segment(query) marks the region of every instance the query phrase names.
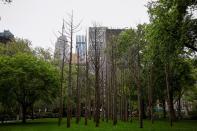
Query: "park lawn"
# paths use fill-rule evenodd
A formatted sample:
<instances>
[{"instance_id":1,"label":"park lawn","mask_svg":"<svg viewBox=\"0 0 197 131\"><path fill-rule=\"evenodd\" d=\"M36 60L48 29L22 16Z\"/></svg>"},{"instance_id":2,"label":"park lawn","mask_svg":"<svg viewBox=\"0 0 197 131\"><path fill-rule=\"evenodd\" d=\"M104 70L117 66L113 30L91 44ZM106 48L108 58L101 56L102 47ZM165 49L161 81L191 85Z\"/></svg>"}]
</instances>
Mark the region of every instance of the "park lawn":
<instances>
[{"instance_id":1,"label":"park lawn","mask_svg":"<svg viewBox=\"0 0 197 131\"><path fill-rule=\"evenodd\" d=\"M173 127L170 127L169 122L165 120L156 121L154 124L151 124L151 122L146 120L144 122L144 128L142 129L140 129L137 121L133 121L132 123L126 122L127 123L121 122L119 121L117 125L115 126L112 125L112 122L107 123L105 122L101 122L99 127L96 128L94 123L92 121L88 121L88 126L86 126L85 127L84 122L82 119L79 125L75 124L75 119L73 119L72 124L70 129L66 128L66 121L64 118L63 123L61 126L58 126L57 123L58 119L38 119L36 120L27 121L29 122L26 124L19 123L15 123L3 124L5 125L0 124L0 131L197 131L197 120L185 120L174 123Z\"/></svg>"}]
</instances>

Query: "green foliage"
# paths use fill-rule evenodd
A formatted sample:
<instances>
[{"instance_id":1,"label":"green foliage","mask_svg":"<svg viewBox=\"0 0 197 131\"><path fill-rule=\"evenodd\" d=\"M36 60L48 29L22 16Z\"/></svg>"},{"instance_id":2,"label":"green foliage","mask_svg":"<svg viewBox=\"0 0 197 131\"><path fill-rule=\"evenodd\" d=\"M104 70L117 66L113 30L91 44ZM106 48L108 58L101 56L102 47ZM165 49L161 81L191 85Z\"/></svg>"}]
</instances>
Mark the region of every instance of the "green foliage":
<instances>
[{"instance_id":1,"label":"green foliage","mask_svg":"<svg viewBox=\"0 0 197 131\"><path fill-rule=\"evenodd\" d=\"M174 98L179 97L179 95L187 94L188 90L189 92L193 89L196 79L194 76L195 72L194 73L195 67L192 63L193 59L191 56L192 54L190 48L195 47L193 38L196 37L196 30L192 29L196 26L194 20L192 20L192 15L188 13L188 8L197 4L191 0L186 1L184 0L156 0L158 1L153 1L148 4L148 12L150 16L150 24L146 26L145 31L145 37L148 44L147 44L145 52L145 61L149 61L148 65L155 67L152 69L153 81L154 92L156 92L156 98L161 99L165 99L166 94L166 90L165 67L170 67L167 71L170 81L169 79L171 89ZM189 48L184 48L188 46Z\"/></svg>"},{"instance_id":2,"label":"green foliage","mask_svg":"<svg viewBox=\"0 0 197 131\"><path fill-rule=\"evenodd\" d=\"M33 51L33 54L40 59L44 60L45 61L51 61L52 59L52 57L50 49L45 49L40 47L36 47Z\"/></svg>"},{"instance_id":3,"label":"green foliage","mask_svg":"<svg viewBox=\"0 0 197 131\"><path fill-rule=\"evenodd\" d=\"M22 39L15 39L15 40L6 44L4 44L0 43L0 55L3 55L12 56L18 53L25 53L32 54L31 44L30 41Z\"/></svg>"},{"instance_id":4,"label":"green foliage","mask_svg":"<svg viewBox=\"0 0 197 131\"><path fill-rule=\"evenodd\" d=\"M12 101L16 101L20 104L25 106L28 107L34 104L34 102L41 99L45 101L49 102L54 98L56 97L59 85L59 79L57 69L47 62L45 62L29 54L21 53L20 53L11 57L7 56L1 56L0 59L0 93L0 101L5 105L11 102Z\"/></svg>"}]
</instances>

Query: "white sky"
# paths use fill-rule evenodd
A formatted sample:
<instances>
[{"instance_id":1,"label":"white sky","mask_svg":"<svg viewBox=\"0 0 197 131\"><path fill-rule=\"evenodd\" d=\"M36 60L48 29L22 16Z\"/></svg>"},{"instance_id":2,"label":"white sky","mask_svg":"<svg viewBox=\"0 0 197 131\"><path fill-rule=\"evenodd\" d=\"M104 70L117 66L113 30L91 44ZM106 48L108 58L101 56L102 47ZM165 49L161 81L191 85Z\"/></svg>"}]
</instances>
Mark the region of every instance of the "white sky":
<instances>
[{"instance_id":1,"label":"white sky","mask_svg":"<svg viewBox=\"0 0 197 131\"><path fill-rule=\"evenodd\" d=\"M135 27L137 24L147 22L149 21L147 10L145 6L149 0L13 0L12 4L4 4L0 1L0 18L1 16L0 25L0 31L1 33L4 29L9 30L16 36L14 37L24 38L32 41L33 47L40 46L46 48L54 48L54 44L56 40L55 34L59 36L60 34L57 32L61 30L63 17L66 21L67 13L70 13L73 9L76 23L82 20L82 31L85 31L87 27L92 26L92 22L98 22L104 26L116 28ZM77 33L82 35L82 32Z\"/></svg>"}]
</instances>

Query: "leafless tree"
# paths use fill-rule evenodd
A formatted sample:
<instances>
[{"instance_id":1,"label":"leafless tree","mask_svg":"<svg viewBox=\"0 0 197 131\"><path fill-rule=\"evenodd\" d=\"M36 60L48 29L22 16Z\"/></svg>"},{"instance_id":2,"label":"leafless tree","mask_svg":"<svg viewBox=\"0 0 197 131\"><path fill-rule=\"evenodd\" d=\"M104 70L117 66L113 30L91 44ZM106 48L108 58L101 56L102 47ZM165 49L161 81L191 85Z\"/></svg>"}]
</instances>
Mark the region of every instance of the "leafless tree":
<instances>
[{"instance_id":1,"label":"leafless tree","mask_svg":"<svg viewBox=\"0 0 197 131\"><path fill-rule=\"evenodd\" d=\"M65 56L66 42L68 41L62 40L64 44L63 43L63 48L62 52L63 50L62 54L63 54L61 62L61 67L60 65L61 71L61 75L60 80L61 78L60 85L60 102L59 115L59 119L58 123L59 127L61 124L63 112L63 88L64 74L64 70ZM64 21L63 19L62 32L62 37L64 35L64 31L65 29L64 25Z\"/></svg>"},{"instance_id":2,"label":"leafless tree","mask_svg":"<svg viewBox=\"0 0 197 131\"><path fill-rule=\"evenodd\" d=\"M100 82L101 77L100 74L102 73L100 73L103 63L103 59L102 54L104 53L103 50L104 35L103 28L98 26L95 23L93 28L92 26L89 30L89 51L90 63L95 74L95 114L94 112L95 116L96 127L98 127L99 126L100 112L101 105L100 98L101 87Z\"/></svg>"},{"instance_id":3,"label":"leafless tree","mask_svg":"<svg viewBox=\"0 0 197 131\"><path fill-rule=\"evenodd\" d=\"M117 92L117 63L116 61L117 57L116 59L117 47L117 38L115 34L111 33L109 35L109 45L108 50L110 71L111 72L110 76L110 80L111 90L110 92L112 92L112 99L111 101L113 106L112 107L112 113L113 125L116 125L117 123L117 96L118 98L117 94L118 90Z\"/></svg>"},{"instance_id":4,"label":"leafless tree","mask_svg":"<svg viewBox=\"0 0 197 131\"><path fill-rule=\"evenodd\" d=\"M85 125L87 125L88 121L88 116L90 112L90 106L89 108L90 104L90 96L89 81L89 67L88 52L88 47L87 38L87 34L86 36L86 49L85 47L86 51L85 57L86 61L85 59L86 63L86 67L85 65L86 69L85 68L86 72L86 77L85 81L86 79L85 84L86 89L85 104Z\"/></svg>"},{"instance_id":5,"label":"leafless tree","mask_svg":"<svg viewBox=\"0 0 197 131\"><path fill-rule=\"evenodd\" d=\"M79 63L80 65L79 61L80 57L79 53L80 55L79 45L76 45L77 49L77 83L76 94L77 92L76 97L76 106L77 104L76 113L76 123L78 124L80 120L81 113L80 106L81 105L80 100L80 89L81 91L80 87L79 78L80 73L79 75L80 70L79 67L80 69L79 65L80 67Z\"/></svg>"},{"instance_id":6,"label":"leafless tree","mask_svg":"<svg viewBox=\"0 0 197 131\"><path fill-rule=\"evenodd\" d=\"M70 43L70 48L69 63L68 81L68 90L67 95L68 93L67 102L67 128L69 128L71 124L70 123L72 115L71 101L72 91L72 55L73 41L73 37L74 33L78 32L80 27L81 22L80 22L77 24L74 23L74 19L73 12L72 10L71 14L68 14L68 18L65 22L66 31L65 31Z\"/></svg>"}]
</instances>

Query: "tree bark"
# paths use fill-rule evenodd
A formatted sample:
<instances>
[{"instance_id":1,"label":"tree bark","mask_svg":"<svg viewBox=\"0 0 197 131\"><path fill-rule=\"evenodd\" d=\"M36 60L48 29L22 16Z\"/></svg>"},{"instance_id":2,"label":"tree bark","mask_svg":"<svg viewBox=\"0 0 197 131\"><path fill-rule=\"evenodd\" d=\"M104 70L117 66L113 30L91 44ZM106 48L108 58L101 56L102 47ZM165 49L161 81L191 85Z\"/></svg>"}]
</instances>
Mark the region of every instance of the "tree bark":
<instances>
[{"instance_id":1,"label":"tree bark","mask_svg":"<svg viewBox=\"0 0 197 131\"><path fill-rule=\"evenodd\" d=\"M130 122L132 122L132 110L133 112L132 102L130 100Z\"/></svg>"},{"instance_id":2,"label":"tree bark","mask_svg":"<svg viewBox=\"0 0 197 131\"><path fill-rule=\"evenodd\" d=\"M23 115L22 119L22 123L26 123L26 115L27 111L26 113L27 109L26 104L22 104L22 117Z\"/></svg>"},{"instance_id":3,"label":"tree bark","mask_svg":"<svg viewBox=\"0 0 197 131\"><path fill-rule=\"evenodd\" d=\"M73 11L71 15L71 19L70 23L71 22L69 26L70 26L70 51L69 66L68 81L68 91L67 106L67 128L70 128L71 125L70 122L72 115L71 102L70 98L71 100L72 85L72 56L73 40Z\"/></svg>"},{"instance_id":4,"label":"tree bark","mask_svg":"<svg viewBox=\"0 0 197 131\"><path fill-rule=\"evenodd\" d=\"M89 91L90 93L89 88L89 70L88 57L87 50L88 52L87 45L87 40L86 43L86 93L85 97L86 95L85 108L85 125L87 125L88 121L88 116L90 112L90 107L89 106L90 100L90 96Z\"/></svg>"},{"instance_id":5,"label":"tree bark","mask_svg":"<svg viewBox=\"0 0 197 131\"><path fill-rule=\"evenodd\" d=\"M64 75L64 69L65 55L66 41L63 41L64 45L63 46L63 50L62 54L63 52L63 57L61 63L61 67L60 65L61 69L61 77L60 75L61 80L60 83L61 81L60 86L60 100L59 115L59 119L58 123L59 127L61 124L63 113L63 89ZM64 30L64 22L63 20L62 33L62 37L64 34L63 35Z\"/></svg>"},{"instance_id":6,"label":"tree bark","mask_svg":"<svg viewBox=\"0 0 197 131\"><path fill-rule=\"evenodd\" d=\"M142 106L141 93L141 89L139 85L137 91L138 91L138 104L139 116L140 128L143 128L143 121L142 110ZM139 82L137 83L139 84Z\"/></svg>"},{"instance_id":7,"label":"tree bark","mask_svg":"<svg viewBox=\"0 0 197 131\"><path fill-rule=\"evenodd\" d=\"M181 91L179 91L178 100L178 118L181 119L182 119L181 110Z\"/></svg>"},{"instance_id":8,"label":"tree bark","mask_svg":"<svg viewBox=\"0 0 197 131\"><path fill-rule=\"evenodd\" d=\"M31 109L31 119L34 120L34 108L32 104Z\"/></svg>"},{"instance_id":9,"label":"tree bark","mask_svg":"<svg viewBox=\"0 0 197 131\"><path fill-rule=\"evenodd\" d=\"M80 113L81 115L80 111L81 113L80 108L80 89L79 85L80 87L79 82L79 47L77 47L78 52L77 53L77 90L76 88L77 96L77 100L76 105L77 103L76 117L76 124L78 124L80 120Z\"/></svg>"},{"instance_id":10,"label":"tree bark","mask_svg":"<svg viewBox=\"0 0 197 131\"><path fill-rule=\"evenodd\" d=\"M103 71L102 69L101 76L101 85L102 95L101 93L102 99L102 121L104 121L105 113L105 108L104 110L105 105L105 101L104 98L105 94L105 90L104 87L105 89L104 84L104 78Z\"/></svg>"},{"instance_id":11,"label":"tree bark","mask_svg":"<svg viewBox=\"0 0 197 131\"><path fill-rule=\"evenodd\" d=\"M106 122L108 123L109 120L109 87L108 87L108 75L107 74L108 74L108 68L107 68L107 64L106 64L106 73L105 74L107 75L105 76L105 87L106 87ZM107 62L106 62L107 63Z\"/></svg>"},{"instance_id":12,"label":"tree bark","mask_svg":"<svg viewBox=\"0 0 197 131\"><path fill-rule=\"evenodd\" d=\"M128 121L128 101L126 97L125 98L125 121ZM126 95L125 94L125 96L126 96Z\"/></svg>"},{"instance_id":13,"label":"tree bark","mask_svg":"<svg viewBox=\"0 0 197 131\"><path fill-rule=\"evenodd\" d=\"M115 61L116 58L114 52L115 52L115 48L112 44L112 55L111 53L112 57L111 59L112 63L112 81L113 93L114 91L113 96L113 105L114 103L113 108L113 125L116 125L117 123L117 89L116 74L116 59Z\"/></svg>"},{"instance_id":14,"label":"tree bark","mask_svg":"<svg viewBox=\"0 0 197 131\"><path fill-rule=\"evenodd\" d=\"M100 113L100 96L99 81L99 69L96 65L95 67L96 73L95 74L95 78L96 76L95 81L95 87L96 101L96 109L95 113L96 127L100 126L99 125Z\"/></svg>"},{"instance_id":15,"label":"tree bark","mask_svg":"<svg viewBox=\"0 0 197 131\"><path fill-rule=\"evenodd\" d=\"M171 127L173 124L173 120L175 120L175 113L173 103L173 94L170 83L169 70L169 65L167 64L165 64L165 68L166 82L167 93L168 99L168 103L169 115L170 123Z\"/></svg>"},{"instance_id":16,"label":"tree bark","mask_svg":"<svg viewBox=\"0 0 197 131\"><path fill-rule=\"evenodd\" d=\"M152 75L152 65L150 68L150 73L148 73L148 98L149 106L148 104L149 111L149 115L152 125L154 121L153 122L154 118L153 120L153 82L152 78L153 80Z\"/></svg>"},{"instance_id":17,"label":"tree bark","mask_svg":"<svg viewBox=\"0 0 197 131\"><path fill-rule=\"evenodd\" d=\"M140 81L140 55L139 51L140 53L139 44L138 42L137 47L137 68L136 66L137 70L136 68L137 72L136 76L137 74L136 80L137 78L136 82L137 86L138 98L138 104L139 116L140 128L143 128L143 121L142 106L142 91Z\"/></svg>"},{"instance_id":18,"label":"tree bark","mask_svg":"<svg viewBox=\"0 0 197 131\"><path fill-rule=\"evenodd\" d=\"M165 99L162 100L163 112L163 118L166 118L166 108Z\"/></svg>"},{"instance_id":19,"label":"tree bark","mask_svg":"<svg viewBox=\"0 0 197 131\"><path fill-rule=\"evenodd\" d=\"M72 83L72 56L73 40L73 34L76 33L80 25L80 24L79 22L76 26L74 23L73 16L73 10L72 13L68 15L69 17L69 21L67 22L66 23L67 26L66 26L68 30L68 32L65 32L69 35L70 41L70 52L69 61L68 82L68 88L67 92L68 90L67 95L68 93L67 97L68 95L67 100L67 128L70 128L71 124L71 122L70 122L72 118L72 106L71 102L72 98L72 90L73 92Z\"/></svg>"}]
</instances>

